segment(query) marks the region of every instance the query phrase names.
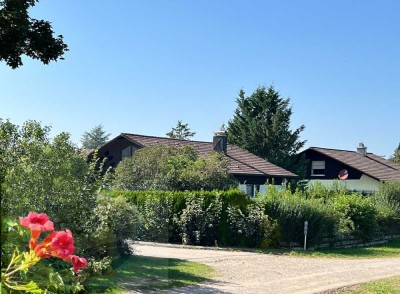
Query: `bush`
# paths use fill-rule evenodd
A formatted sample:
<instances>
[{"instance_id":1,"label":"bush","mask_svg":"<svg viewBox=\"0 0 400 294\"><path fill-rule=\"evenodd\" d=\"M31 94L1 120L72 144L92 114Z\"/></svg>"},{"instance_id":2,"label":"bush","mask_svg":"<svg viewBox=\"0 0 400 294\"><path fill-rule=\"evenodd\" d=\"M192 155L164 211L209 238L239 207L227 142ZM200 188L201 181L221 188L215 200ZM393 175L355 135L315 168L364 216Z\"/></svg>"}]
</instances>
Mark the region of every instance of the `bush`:
<instances>
[{"instance_id":1,"label":"bush","mask_svg":"<svg viewBox=\"0 0 400 294\"><path fill-rule=\"evenodd\" d=\"M126 240L135 240L138 238L140 225L142 221L141 217L136 207L128 202L125 198L121 197L112 198L107 196L100 196L97 202L97 205L93 212L94 216L91 221L93 229L89 237L86 241L91 243L89 247L91 251L92 256L98 256L102 259L109 256L114 258L119 256L133 254L132 250L127 243Z\"/></svg>"},{"instance_id":2,"label":"bush","mask_svg":"<svg viewBox=\"0 0 400 294\"><path fill-rule=\"evenodd\" d=\"M208 204L203 195L197 196L191 195L186 198L186 206L179 215L175 215L174 219L179 229L183 244L210 245L215 245L217 241L217 235L219 227L222 207L222 203L218 195Z\"/></svg>"},{"instance_id":3,"label":"bush","mask_svg":"<svg viewBox=\"0 0 400 294\"><path fill-rule=\"evenodd\" d=\"M163 242L168 242L168 240L173 238L173 233L170 231L173 231L173 203L172 194L168 194L164 193L165 197L158 197L156 194L152 193L145 198L141 207L141 213L143 218L143 222L141 234L140 238L148 241Z\"/></svg>"},{"instance_id":4,"label":"bush","mask_svg":"<svg viewBox=\"0 0 400 294\"><path fill-rule=\"evenodd\" d=\"M186 207L189 198L203 198L202 207L206 207L215 202L217 197L222 203L220 224L218 228L217 237L218 244L223 245L232 245L231 236L227 219L227 209L228 205L246 205L253 202L246 194L238 190L231 189L227 191L176 191L172 192L164 191L112 191L107 193L112 197L124 196L130 202L136 205L143 216L144 222L141 238L148 241L173 242L181 242L182 238L175 222L171 222L174 215L180 215ZM165 238L166 232L168 232L168 238ZM151 219L152 215L156 219Z\"/></svg>"},{"instance_id":5,"label":"bush","mask_svg":"<svg viewBox=\"0 0 400 294\"><path fill-rule=\"evenodd\" d=\"M199 156L193 148L189 146L185 146L180 148L164 145L159 145L143 148L136 151L132 157L124 159L117 167L115 171L115 177L113 185L116 189L129 190L168 190L173 191L196 190L211 190L216 189L225 190L237 184L228 172L228 162L226 157L216 152L206 156Z\"/></svg>"},{"instance_id":6,"label":"bush","mask_svg":"<svg viewBox=\"0 0 400 294\"><path fill-rule=\"evenodd\" d=\"M244 210L243 208L232 206L228 206L227 215L228 213L228 220L233 237L234 240L233 245L237 246L254 247L269 247L278 245L279 241L279 227L276 221L271 220L268 216L264 214L264 206L259 203L247 205Z\"/></svg>"},{"instance_id":7,"label":"bush","mask_svg":"<svg viewBox=\"0 0 400 294\"><path fill-rule=\"evenodd\" d=\"M346 195L340 196L335 199L333 203L335 211L339 212L340 219L344 220L348 220L349 231L357 237L367 240L371 239L375 230L377 227L377 209L373 204L371 198L365 198L358 194L352 194L350 195Z\"/></svg>"}]
</instances>

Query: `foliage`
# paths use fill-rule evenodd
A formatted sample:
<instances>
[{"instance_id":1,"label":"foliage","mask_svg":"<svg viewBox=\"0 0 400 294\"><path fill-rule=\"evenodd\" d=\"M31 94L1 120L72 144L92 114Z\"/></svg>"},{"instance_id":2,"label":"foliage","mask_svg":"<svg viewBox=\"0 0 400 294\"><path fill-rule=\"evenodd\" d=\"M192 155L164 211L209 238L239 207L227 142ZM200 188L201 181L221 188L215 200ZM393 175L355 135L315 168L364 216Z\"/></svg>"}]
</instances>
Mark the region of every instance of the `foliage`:
<instances>
[{"instance_id":1,"label":"foliage","mask_svg":"<svg viewBox=\"0 0 400 294\"><path fill-rule=\"evenodd\" d=\"M195 132L191 132L189 126L188 128L188 123L184 123L180 120L178 120L177 126L170 131L171 132L166 133L166 136L173 139L188 140L196 134Z\"/></svg>"},{"instance_id":2,"label":"foliage","mask_svg":"<svg viewBox=\"0 0 400 294\"><path fill-rule=\"evenodd\" d=\"M48 257L54 257L71 262L75 272L76 273L87 264L86 259L73 255L75 251L74 240L70 231L54 231L54 226L45 213L39 214L31 212L28 216L24 218L20 217L20 225L8 218L2 218L2 226L1 230L2 242L2 259L1 282L2 294L5 289L10 293L15 293L20 291L30 293L64 293L77 293L83 290L79 276L73 277L71 271L62 274L56 271L52 261L42 264ZM29 251L24 251L28 243L29 236L21 227L25 227L30 230ZM43 231L51 231L44 239L39 237ZM21 249L22 242L25 242L25 248ZM13 238L4 238L4 235L12 236ZM3 240L9 241L3 244Z\"/></svg>"},{"instance_id":3,"label":"foliage","mask_svg":"<svg viewBox=\"0 0 400 294\"><path fill-rule=\"evenodd\" d=\"M400 182L386 182L380 186L377 192L376 192L371 196L373 203L377 210L377 221L380 227L387 228L396 234L400 233Z\"/></svg>"},{"instance_id":4,"label":"foliage","mask_svg":"<svg viewBox=\"0 0 400 294\"><path fill-rule=\"evenodd\" d=\"M337 180L334 180L334 181L331 187L327 187L327 186L321 183L321 181L316 181L313 183L309 184L305 190L305 194L306 198L311 199L320 199L325 203L334 199L337 197L348 194L348 192L344 183Z\"/></svg>"},{"instance_id":5,"label":"foliage","mask_svg":"<svg viewBox=\"0 0 400 294\"><path fill-rule=\"evenodd\" d=\"M234 240L234 245L249 247L269 247L278 245L279 241L279 227L276 222L269 218L264 212L264 206L258 203L248 205L243 209L233 206L228 206L227 212L228 214L228 219Z\"/></svg>"},{"instance_id":6,"label":"foliage","mask_svg":"<svg viewBox=\"0 0 400 294\"><path fill-rule=\"evenodd\" d=\"M221 217L222 203L218 194L209 204L205 201L205 197L202 195L196 196L191 195L186 198L186 206L179 215L174 217L176 223L179 229L183 244L211 245L215 245L217 241L217 236Z\"/></svg>"},{"instance_id":7,"label":"foliage","mask_svg":"<svg viewBox=\"0 0 400 294\"><path fill-rule=\"evenodd\" d=\"M69 134L61 133L51 140L49 136L50 128L41 125L34 121L28 121L20 127L12 124L8 121L0 121L0 150L2 163L0 167L1 182L1 208L2 216L15 217L26 214L31 210L40 210L46 212L58 227L68 227L74 232L75 242L78 246L78 253L86 256L89 260L89 268L85 270L84 275L88 275L101 271L108 271L107 267L111 264L111 259L128 252L130 247L125 244L124 238L134 238L140 224L138 212L123 199L114 199L110 201L99 197L99 192L108 186L109 174L102 175L98 166L104 164L97 162L95 153L94 161L88 164L77 148L69 140ZM12 239L2 239L2 246L7 246ZM6 255L2 255L2 263L6 259Z\"/></svg>"},{"instance_id":8,"label":"foliage","mask_svg":"<svg viewBox=\"0 0 400 294\"><path fill-rule=\"evenodd\" d=\"M141 240L168 242L182 242L182 230L177 229L177 222L172 221L174 216L180 216L185 208L190 199L202 199L198 212L202 214L205 209L216 202L217 197L222 203L220 224L217 233L217 242L221 245L233 245L228 223L226 210L229 205L246 205L252 202L246 194L241 191L232 189L227 191L113 191L108 194L112 197L124 196L130 202L136 205L143 217L143 226ZM213 245L215 240L211 237L207 243ZM187 210L185 217L189 215L194 210L190 208L190 212ZM212 210L218 206L212 206ZM202 242L206 241L203 237Z\"/></svg>"},{"instance_id":9,"label":"foliage","mask_svg":"<svg viewBox=\"0 0 400 294\"><path fill-rule=\"evenodd\" d=\"M366 240L371 239L374 231L377 227L377 211L372 202L370 198L364 198L358 194L352 194L350 195L345 195L337 197L334 202L334 208L340 215L340 219L350 221L348 224L350 230L353 231L353 234Z\"/></svg>"},{"instance_id":10,"label":"foliage","mask_svg":"<svg viewBox=\"0 0 400 294\"><path fill-rule=\"evenodd\" d=\"M110 134L107 134L103 128L104 127L100 124L91 129L89 132L85 132L82 136L81 140L82 146L82 148L87 149L97 149L106 143L109 139Z\"/></svg>"},{"instance_id":11,"label":"foliage","mask_svg":"<svg viewBox=\"0 0 400 294\"><path fill-rule=\"evenodd\" d=\"M34 59L38 59L45 64L58 59L63 59L64 52L68 51L68 46L63 42L63 35L53 36L54 33L50 21L40 20L31 18L28 13L29 8L35 6L38 0L1 0L0 5L0 60L5 61L7 65L14 69L22 65L21 55L26 55Z\"/></svg>"},{"instance_id":12,"label":"foliage","mask_svg":"<svg viewBox=\"0 0 400 294\"><path fill-rule=\"evenodd\" d=\"M302 244L304 239L303 230L304 222L308 220L308 232L307 241L310 245L319 243L323 239L324 235L330 235L334 233L338 225L336 214L332 207L323 203L320 199L306 199L305 195L299 191L293 193L288 189L284 189L277 191L275 187L271 185L268 188L268 194L261 197L258 201L264 204L265 210L270 217L278 222L280 229L281 241L289 243L294 242Z\"/></svg>"},{"instance_id":13,"label":"foliage","mask_svg":"<svg viewBox=\"0 0 400 294\"><path fill-rule=\"evenodd\" d=\"M116 189L129 190L200 190L227 189L235 184L232 177L228 172L228 161L222 154L214 153L208 156L198 156L194 149L189 146L179 148L163 145L156 145L158 146L147 147L136 151L132 157L124 159L117 167L115 171L115 179L113 184Z\"/></svg>"},{"instance_id":14,"label":"foliage","mask_svg":"<svg viewBox=\"0 0 400 294\"><path fill-rule=\"evenodd\" d=\"M285 99L280 97L279 93L271 86L267 88L263 87L257 88L251 95L246 97L243 90L239 90L239 96L236 101L237 105L234 116L228 123L227 132L229 142L249 151L277 165L292 171L301 176L304 176L306 160L296 156L298 152L304 145L306 141L299 141L300 133L306 128L302 125L293 131L290 130L290 121L292 113L292 109L289 104L290 102L289 98Z\"/></svg>"},{"instance_id":15,"label":"foliage","mask_svg":"<svg viewBox=\"0 0 400 294\"><path fill-rule=\"evenodd\" d=\"M100 196L97 201L97 205L93 212L94 217L91 220L93 229L91 240L86 240L92 244L90 246L92 250L97 250L94 256L101 256L102 258L111 257L116 257L119 255L128 255L133 253L131 248L127 242L127 240L135 240L138 238L140 225L142 221L140 215L135 206L127 202L126 198L120 197L111 198L107 196ZM98 267L99 265L94 264L93 267Z\"/></svg>"},{"instance_id":16,"label":"foliage","mask_svg":"<svg viewBox=\"0 0 400 294\"><path fill-rule=\"evenodd\" d=\"M171 235L170 231L173 230L173 200L171 194L167 194L166 197L158 197L158 195L152 193L147 196L144 201L141 211L143 219L143 226L141 236L144 240L150 241L163 242L168 242L169 236Z\"/></svg>"},{"instance_id":17,"label":"foliage","mask_svg":"<svg viewBox=\"0 0 400 294\"><path fill-rule=\"evenodd\" d=\"M395 150L394 153L390 159L392 161L398 164L400 164L400 142L398 146Z\"/></svg>"}]
</instances>

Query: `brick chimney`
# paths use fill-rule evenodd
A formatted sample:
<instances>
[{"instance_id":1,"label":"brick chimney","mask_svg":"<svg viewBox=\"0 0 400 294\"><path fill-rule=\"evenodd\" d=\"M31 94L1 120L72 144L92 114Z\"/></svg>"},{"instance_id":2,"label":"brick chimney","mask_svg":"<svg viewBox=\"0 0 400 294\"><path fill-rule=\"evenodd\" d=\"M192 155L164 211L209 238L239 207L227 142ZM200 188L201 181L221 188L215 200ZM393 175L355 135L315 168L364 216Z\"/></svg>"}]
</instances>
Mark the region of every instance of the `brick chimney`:
<instances>
[{"instance_id":1,"label":"brick chimney","mask_svg":"<svg viewBox=\"0 0 400 294\"><path fill-rule=\"evenodd\" d=\"M227 136L225 130L222 130L215 132L213 138L213 150L217 152L220 152L226 154L227 152Z\"/></svg>"},{"instance_id":2,"label":"brick chimney","mask_svg":"<svg viewBox=\"0 0 400 294\"><path fill-rule=\"evenodd\" d=\"M367 149L366 145L365 147L363 143L359 143L359 146L357 148L357 153L358 153L363 156L366 156L367 154Z\"/></svg>"}]
</instances>

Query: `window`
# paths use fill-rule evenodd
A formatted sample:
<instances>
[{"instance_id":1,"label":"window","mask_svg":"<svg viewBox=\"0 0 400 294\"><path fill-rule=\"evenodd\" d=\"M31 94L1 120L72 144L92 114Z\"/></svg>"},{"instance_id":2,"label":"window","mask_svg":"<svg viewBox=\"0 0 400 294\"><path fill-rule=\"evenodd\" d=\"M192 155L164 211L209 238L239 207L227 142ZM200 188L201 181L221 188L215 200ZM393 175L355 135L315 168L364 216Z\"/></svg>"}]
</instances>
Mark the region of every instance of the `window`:
<instances>
[{"instance_id":1,"label":"window","mask_svg":"<svg viewBox=\"0 0 400 294\"><path fill-rule=\"evenodd\" d=\"M121 153L122 160L123 159L129 157L131 157L136 149L132 146L127 146L129 147L124 148Z\"/></svg>"},{"instance_id":2,"label":"window","mask_svg":"<svg viewBox=\"0 0 400 294\"><path fill-rule=\"evenodd\" d=\"M324 176L325 174L325 161L312 161L311 175L314 176Z\"/></svg>"}]
</instances>

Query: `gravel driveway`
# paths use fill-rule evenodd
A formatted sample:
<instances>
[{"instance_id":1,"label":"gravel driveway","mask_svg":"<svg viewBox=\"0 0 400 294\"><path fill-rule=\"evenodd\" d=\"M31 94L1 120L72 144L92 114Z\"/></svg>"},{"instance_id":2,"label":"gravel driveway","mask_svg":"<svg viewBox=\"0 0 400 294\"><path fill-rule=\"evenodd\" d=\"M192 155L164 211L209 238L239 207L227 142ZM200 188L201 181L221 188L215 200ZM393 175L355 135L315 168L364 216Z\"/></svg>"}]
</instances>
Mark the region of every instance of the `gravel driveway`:
<instances>
[{"instance_id":1,"label":"gravel driveway","mask_svg":"<svg viewBox=\"0 0 400 294\"><path fill-rule=\"evenodd\" d=\"M178 293L320 293L328 290L388 277L400 275L400 258L359 259L313 258L253 253L240 251L233 251L186 248L182 246L146 243L133 244L137 255L157 257L182 259L206 264L215 269L217 274L212 281L195 286L174 289L160 292L173 294Z\"/></svg>"}]
</instances>

